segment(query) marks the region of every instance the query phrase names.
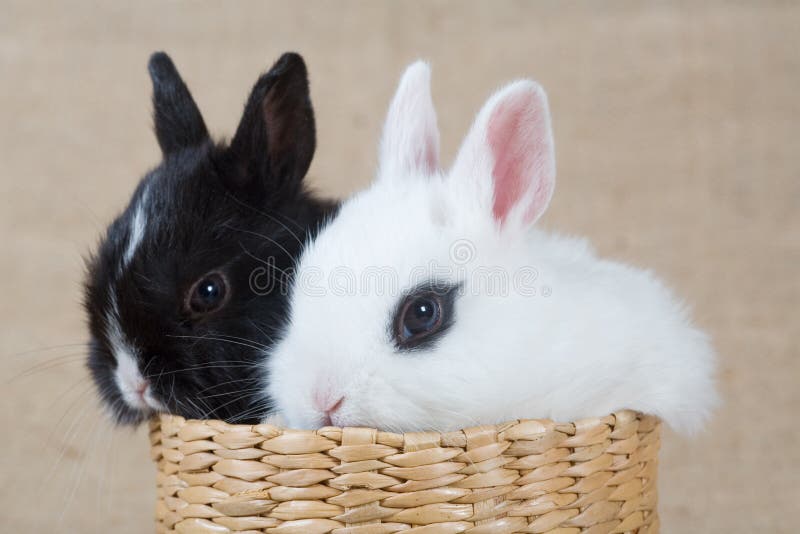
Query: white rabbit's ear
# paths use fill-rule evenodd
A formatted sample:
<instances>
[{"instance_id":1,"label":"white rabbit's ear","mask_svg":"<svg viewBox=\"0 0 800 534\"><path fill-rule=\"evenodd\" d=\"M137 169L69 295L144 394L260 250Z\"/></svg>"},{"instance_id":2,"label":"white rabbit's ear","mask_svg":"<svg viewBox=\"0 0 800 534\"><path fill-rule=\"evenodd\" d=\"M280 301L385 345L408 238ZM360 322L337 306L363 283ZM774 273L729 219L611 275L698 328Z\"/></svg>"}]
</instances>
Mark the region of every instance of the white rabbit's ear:
<instances>
[{"instance_id":1,"label":"white rabbit's ear","mask_svg":"<svg viewBox=\"0 0 800 534\"><path fill-rule=\"evenodd\" d=\"M436 116L430 90L430 66L421 60L409 65L404 73L389 109L382 137L380 153L381 176L405 175L410 173L428 175L436 173L439 168L439 135Z\"/></svg>"},{"instance_id":2,"label":"white rabbit's ear","mask_svg":"<svg viewBox=\"0 0 800 534\"><path fill-rule=\"evenodd\" d=\"M541 86L531 80L522 80L507 85L492 96L478 115L458 154L451 175L456 180L472 180L478 193L482 198L478 199L481 205L491 208L493 218L502 224L512 214L525 224L532 224L544 213L552 196L555 180L555 165L554 144L546 95ZM491 186L487 181L488 176L491 180Z\"/></svg>"}]
</instances>

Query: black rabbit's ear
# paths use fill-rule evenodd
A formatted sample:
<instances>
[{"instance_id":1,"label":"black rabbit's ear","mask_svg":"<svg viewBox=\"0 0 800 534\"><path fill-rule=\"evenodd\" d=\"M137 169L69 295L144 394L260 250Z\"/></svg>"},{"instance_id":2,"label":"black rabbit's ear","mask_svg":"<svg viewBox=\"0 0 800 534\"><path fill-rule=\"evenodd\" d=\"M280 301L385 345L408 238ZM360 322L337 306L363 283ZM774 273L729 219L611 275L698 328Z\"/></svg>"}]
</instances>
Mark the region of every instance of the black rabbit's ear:
<instances>
[{"instance_id":1,"label":"black rabbit's ear","mask_svg":"<svg viewBox=\"0 0 800 534\"><path fill-rule=\"evenodd\" d=\"M233 178L237 187L245 187L252 184L253 180L260 180L267 190L280 189L284 186L298 186L308 170L315 150L315 125L312 105L310 100L307 70L302 57L295 53L285 53L275 64L270 71L260 77L254 86L245 108L242 118L231 144L229 154L237 169Z\"/></svg>"},{"instance_id":2,"label":"black rabbit's ear","mask_svg":"<svg viewBox=\"0 0 800 534\"><path fill-rule=\"evenodd\" d=\"M183 148L199 145L208 139L209 135L203 119L197 106L169 56L163 52L156 52L149 58L148 69L153 83L153 97L155 132L162 151L165 156Z\"/></svg>"}]
</instances>

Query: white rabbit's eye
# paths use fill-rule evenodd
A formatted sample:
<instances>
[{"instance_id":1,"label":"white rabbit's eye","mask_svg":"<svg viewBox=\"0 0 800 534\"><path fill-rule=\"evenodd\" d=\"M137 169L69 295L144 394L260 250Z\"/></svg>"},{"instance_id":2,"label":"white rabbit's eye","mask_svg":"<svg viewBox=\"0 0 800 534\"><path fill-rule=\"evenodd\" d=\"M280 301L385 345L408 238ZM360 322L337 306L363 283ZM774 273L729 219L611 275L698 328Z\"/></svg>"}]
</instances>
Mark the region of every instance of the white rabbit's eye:
<instances>
[{"instance_id":1,"label":"white rabbit's eye","mask_svg":"<svg viewBox=\"0 0 800 534\"><path fill-rule=\"evenodd\" d=\"M406 302L402 319L403 337L409 338L429 332L436 328L440 322L441 316L441 305L439 297L435 295L417 296Z\"/></svg>"},{"instance_id":2,"label":"white rabbit's eye","mask_svg":"<svg viewBox=\"0 0 800 534\"><path fill-rule=\"evenodd\" d=\"M206 314L221 308L226 302L229 293L225 277L221 273L213 272L206 275L195 283L190 290L187 297L186 306L189 312L195 315Z\"/></svg>"},{"instance_id":3,"label":"white rabbit's eye","mask_svg":"<svg viewBox=\"0 0 800 534\"><path fill-rule=\"evenodd\" d=\"M450 326L452 319L452 310L455 286L443 288L434 288L424 287L412 292L405 297L398 308L394 321L393 332L394 340L397 347L404 350L416 348L431 344Z\"/></svg>"}]
</instances>

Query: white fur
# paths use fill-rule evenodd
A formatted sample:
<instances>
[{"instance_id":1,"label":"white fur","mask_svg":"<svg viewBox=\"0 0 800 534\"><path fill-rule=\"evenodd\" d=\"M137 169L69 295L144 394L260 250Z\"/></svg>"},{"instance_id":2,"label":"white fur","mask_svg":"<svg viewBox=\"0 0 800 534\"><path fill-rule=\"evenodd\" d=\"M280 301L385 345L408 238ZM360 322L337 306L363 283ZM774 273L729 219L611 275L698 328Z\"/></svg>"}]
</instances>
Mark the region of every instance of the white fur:
<instances>
[{"instance_id":1,"label":"white fur","mask_svg":"<svg viewBox=\"0 0 800 534\"><path fill-rule=\"evenodd\" d=\"M480 113L450 173L441 174L424 165L385 164L395 146L413 154L419 148L407 143L432 117L390 116L383 139L407 139L403 144L385 142L379 175L372 187L346 202L335 220L320 233L301 258L287 332L269 359L269 392L290 427L317 427L325 418L312 402L319 384L325 384L326 394L346 397L331 423L344 426L373 426L392 431L448 430L521 418L550 418L568 421L629 408L658 415L678 431L691 432L703 424L716 401L713 353L705 334L693 326L683 305L651 273L597 257L585 241L552 235L530 227L546 206L554 177L552 138L544 94L536 83L523 81L511 85L494 95ZM434 265L450 271L434 278L464 283L462 293L456 300L454 324L433 349L402 353L393 346L390 326L402 292L415 285L421 267ZM487 148L487 118L510 98L528 98L518 112L523 123L536 115L540 124L531 130L525 122L512 136L538 131L534 148L538 151L533 165L525 165L529 187L519 193L509 216L500 222L493 213L492 151ZM396 275L400 292L361 287L347 294L332 290L330 273L345 267L358 280L365 270L389 266ZM477 274L491 266L510 274L536 269L535 294L493 294ZM401 83L400 98L429 99L427 78L414 72ZM475 254L465 259L450 250L457 243L468 243ZM306 287L310 279L322 284L322 289ZM408 107L432 114L425 104ZM532 201L541 211L529 217Z\"/></svg>"},{"instance_id":2,"label":"white fur","mask_svg":"<svg viewBox=\"0 0 800 534\"><path fill-rule=\"evenodd\" d=\"M146 205L149 191L145 190L136 206L134 215L129 232L129 239L123 257L122 269L129 265L143 238L147 224Z\"/></svg>"},{"instance_id":3,"label":"white fur","mask_svg":"<svg viewBox=\"0 0 800 534\"><path fill-rule=\"evenodd\" d=\"M118 304L113 291L111 295L110 309L105 318L108 337L116 364L114 379L124 402L134 409L165 411L165 405L154 397L148 383L139 368L136 348L129 342L122 329L120 323ZM119 268L120 274L129 266L142 241L148 223L147 210L147 204L149 197L149 190L145 189L136 205L134 214L129 231L129 238Z\"/></svg>"},{"instance_id":4,"label":"white fur","mask_svg":"<svg viewBox=\"0 0 800 534\"><path fill-rule=\"evenodd\" d=\"M165 408L161 402L154 398L146 380L139 369L136 354L136 350L127 340L120 326L118 306L116 299L112 292L110 312L106 316L106 325L108 337L116 363L116 367L114 371L114 379L125 403L134 409L145 410L164 410ZM141 390L144 390L144 394L140 395Z\"/></svg>"},{"instance_id":5,"label":"white fur","mask_svg":"<svg viewBox=\"0 0 800 534\"><path fill-rule=\"evenodd\" d=\"M380 162L382 170L381 175L388 176L413 172L420 168L430 173L438 169L439 135L436 116L429 88L431 75L429 64L418 60L407 68L401 80L388 112L381 144Z\"/></svg>"}]
</instances>

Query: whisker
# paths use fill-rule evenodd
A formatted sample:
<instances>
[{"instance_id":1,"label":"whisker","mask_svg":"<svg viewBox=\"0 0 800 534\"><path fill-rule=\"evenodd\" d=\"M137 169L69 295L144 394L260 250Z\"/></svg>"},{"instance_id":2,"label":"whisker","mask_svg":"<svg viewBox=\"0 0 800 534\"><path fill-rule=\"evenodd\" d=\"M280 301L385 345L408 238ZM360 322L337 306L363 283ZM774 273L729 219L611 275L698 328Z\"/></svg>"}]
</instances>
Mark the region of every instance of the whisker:
<instances>
[{"instance_id":1,"label":"whisker","mask_svg":"<svg viewBox=\"0 0 800 534\"><path fill-rule=\"evenodd\" d=\"M246 369L254 367L250 364L232 364L221 362L216 362L207 364L188 367L170 371L165 371L159 374L158 377L173 375L173 379L176 374L198 370L217 369L226 369L241 368ZM146 377L148 379L155 378L151 375Z\"/></svg>"},{"instance_id":2,"label":"whisker","mask_svg":"<svg viewBox=\"0 0 800 534\"><path fill-rule=\"evenodd\" d=\"M95 532L101 531L100 524L101 518L109 516L110 507L109 498L112 492L106 490L107 479L111 477L109 473L114 471L109 467L114 464L110 461L115 432L112 431L103 433L107 436L106 442L107 444L102 462L103 468L98 479L97 492L95 497L96 501L96 513ZM106 506L102 514L100 509L103 496L106 496L105 502Z\"/></svg>"},{"instance_id":3,"label":"whisker","mask_svg":"<svg viewBox=\"0 0 800 534\"><path fill-rule=\"evenodd\" d=\"M244 382L260 382L260 378L256 377L250 378L240 378L232 380L214 384L203 389L197 392L198 395L216 388L221 387L232 384Z\"/></svg>"},{"instance_id":4,"label":"whisker","mask_svg":"<svg viewBox=\"0 0 800 534\"><path fill-rule=\"evenodd\" d=\"M261 412L261 420L270 413L273 407L272 403L269 399L265 399L255 404L252 407L237 415L232 421L240 421L252 415Z\"/></svg>"},{"instance_id":5,"label":"whisker","mask_svg":"<svg viewBox=\"0 0 800 534\"><path fill-rule=\"evenodd\" d=\"M4 357L20 357L43 352L47 352L58 349L71 348L80 346L84 347L88 344L85 342L78 343L73 343L43 347L35 349L26 350L21 352L13 353L2 356Z\"/></svg>"},{"instance_id":6,"label":"whisker","mask_svg":"<svg viewBox=\"0 0 800 534\"><path fill-rule=\"evenodd\" d=\"M82 362L87 355L83 352L79 353L74 353L61 356L50 359L31 366L11 377L5 382L7 385L12 383L17 380L63 365Z\"/></svg>"},{"instance_id":7,"label":"whisker","mask_svg":"<svg viewBox=\"0 0 800 534\"><path fill-rule=\"evenodd\" d=\"M227 334L223 334L212 332L209 335L226 339L232 340L236 340L252 344L256 347L262 349L269 349L270 346L248 338Z\"/></svg>"},{"instance_id":8,"label":"whisker","mask_svg":"<svg viewBox=\"0 0 800 534\"><path fill-rule=\"evenodd\" d=\"M95 449L97 444L97 436L98 424L101 418L94 418L93 422L88 434L87 444L89 447L82 459L77 462L72 470L74 481L66 499L64 501L62 509L59 515L59 523L61 523L67 510L70 506L80 485L86 470L86 462L88 458L93 458Z\"/></svg>"},{"instance_id":9,"label":"whisker","mask_svg":"<svg viewBox=\"0 0 800 534\"><path fill-rule=\"evenodd\" d=\"M244 394L257 392L261 391L262 387L254 387L242 389L237 391L237 393L241 393L245 396ZM230 395L230 392L225 392L223 393L218 393L211 395L204 395L196 398L208 399L227 396Z\"/></svg>"},{"instance_id":10,"label":"whisker","mask_svg":"<svg viewBox=\"0 0 800 534\"><path fill-rule=\"evenodd\" d=\"M246 398L248 396L246 395L241 395L234 398L229 401L218 406L214 411L216 412L227 406L228 406Z\"/></svg>"},{"instance_id":11,"label":"whisker","mask_svg":"<svg viewBox=\"0 0 800 534\"><path fill-rule=\"evenodd\" d=\"M266 348L262 345L258 345L249 343L244 343L239 341L228 339L222 337L206 336L173 335L167 335L166 337L182 339L192 339L198 341L222 341L240 345L255 349L261 349Z\"/></svg>"},{"instance_id":12,"label":"whisker","mask_svg":"<svg viewBox=\"0 0 800 534\"><path fill-rule=\"evenodd\" d=\"M178 406L180 406L180 402L175 396L175 385L176 381L174 375L173 375L169 378L171 378L171 385L169 399L170 399Z\"/></svg>"},{"instance_id":13,"label":"whisker","mask_svg":"<svg viewBox=\"0 0 800 534\"><path fill-rule=\"evenodd\" d=\"M279 220L278 220L276 216L262 211L257 208L242 201L234 195L226 191L226 196L235 202L253 211L258 214L268 218L280 225L293 237L297 240L300 245L304 245L303 244L298 235L293 232L288 226ZM289 217L285 217L287 221L295 225L296 228L302 232L305 230L295 221Z\"/></svg>"},{"instance_id":14,"label":"whisker","mask_svg":"<svg viewBox=\"0 0 800 534\"><path fill-rule=\"evenodd\" d=\"M272 263L257 256L251 252L245 247L243 243L239 242L238 244L245 254L255 260L272 268L273 270L278 272L283 275L283 278L278 278L279 282L287 283L292 278L292 274ZM296 268L297 267L297 263L293 261L293 267ZM282 288L286 289L289 287L284 285Z\"/></svg>"},{"instance_id":15,"label":"whisker","mask_svg":"<svg viewBox=\"0 0 800 534\"><path fill-rule=\"evenodd\" d=\"M141 373L143 376L147 376L147 372L150 366L155 360L155 358L151 358L147 363L143 369L142 369Z\"/></svg>"},{"instance_id":16,"label":"whisker","mask_svg":"<svg viewBox=\"0 0 800 534\"><path fill-rule=\"evenodd\" d=\"M199 415L198 418L203 419L208 419L210 414L205 410L200 409L197 405L193 400L187 397L185 401L191 405Z\"/></svg>"},{"instance_id":17,"label":"whisker","mask_svg":"<svg viewBox=\"0 0 800 534\"><path fill-rule=\"evenodd\" d=\"M83 420L89 412L85 404L83 409L79 412L68 427L66 432L62 434L66 438L59 448L59 452L48 472L41 480L38 488L37 493L41 493L42 489L49 483L57 471L67 451L70 447L71 443L77 436L78 423ZM53 428L51 436L45 443L45 446L55 434L56 428ZM73 401L67 411L70 411L75 405L75 401ZM79 395L76 400L81 399L83 395Z\"/></svg>"},{"instance_id":18,"label":"whisker","mask_svg":"<svg viewBox=\"0 0 800 534\"><path fill-rule=\"evenodd\" d=\"M250 318L247 320L249 320L253 327L261 333L265 338L269 340L270 343L274 344L276 342L275 341L274 337L268 334L260 327L259 326L254 319ZM269 349L272 347L269 347L265 346L265 349Z\"/></svg>"},{"instance_id":19,"label":"whisker","mask_svg":"<svg viewBox=\"0 0 800 534\"><path fill-rule=\"evenodd\" d=\"M87 385L88 377L84 377L66 391L73 390L79 385L83 384L86 386L77 393L60 417L53 426L47 438L44 443L46 445L50 443L54 438L56 433L67 416L84 397L94 389L94 383L90 381ZM54 404L59 401L57 399L52 403ZM65 396L66 392L65 393L59 396Z\"/></svg>"},{"instance_id":20,"label":"whisker","mask_svg":"<svg viewBox=\"0 0 800 534\"><path fill-rule=\"evenodd\" d=\"M231 230L259 237L273 244L278 247L281 251L285 253L288 258L294 258L294 255L286 249L283 245L273 238L264 234L251 230L244 229L232 227L226 223L222 226Z\"/></svg>"},{"instance_id":21,"label":"whisker","mask_svg":"<svg viewBox=\"0 0 800 534\"><path fill-rule=\"evenodd\" d=\"M87 385L88 381L88 386L84 388L84 391L91 389L94 385L94 383L90 381L90 377L86 376L82 376L59 394L50 402L48 406L48 410L58 403L66 396L70 393L74 391L78 386L83 385Z\"/></svg>"}]
</instances>

